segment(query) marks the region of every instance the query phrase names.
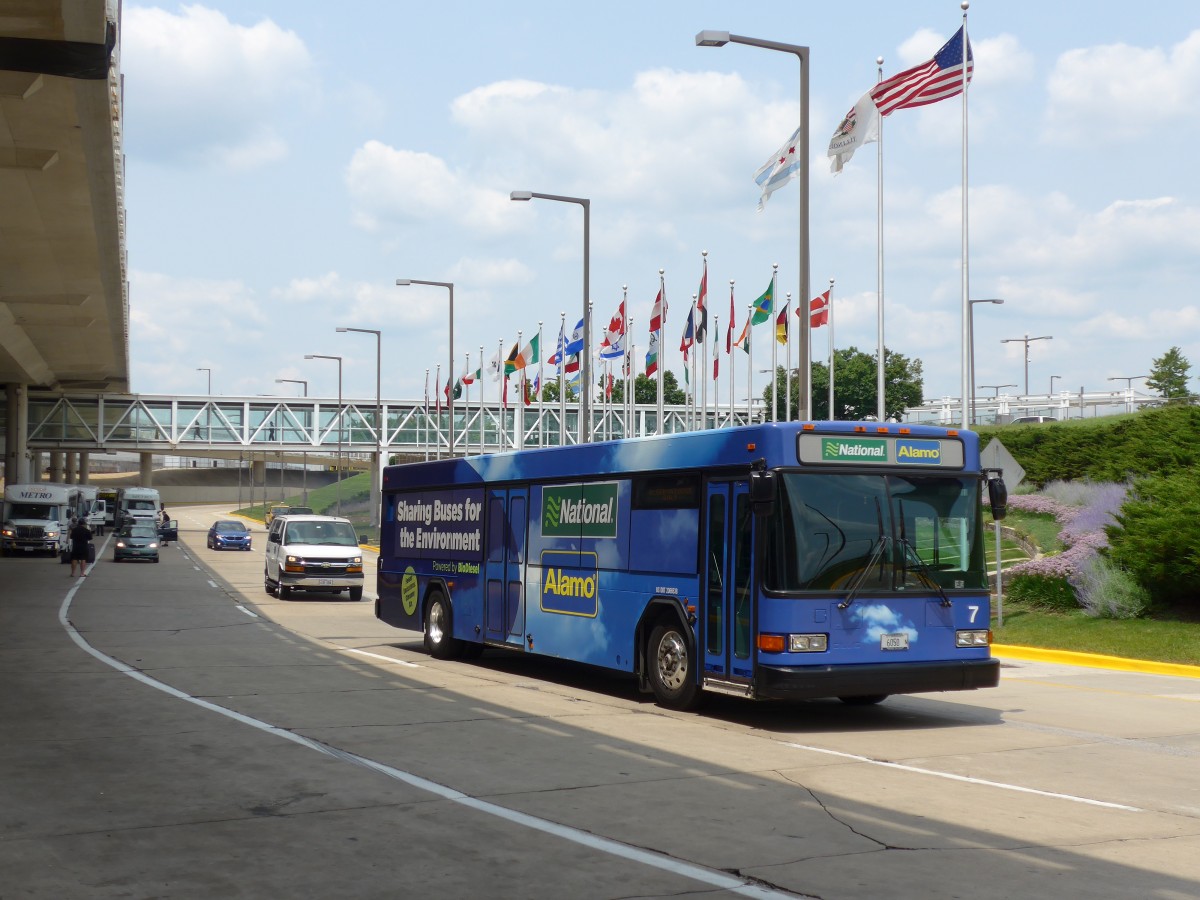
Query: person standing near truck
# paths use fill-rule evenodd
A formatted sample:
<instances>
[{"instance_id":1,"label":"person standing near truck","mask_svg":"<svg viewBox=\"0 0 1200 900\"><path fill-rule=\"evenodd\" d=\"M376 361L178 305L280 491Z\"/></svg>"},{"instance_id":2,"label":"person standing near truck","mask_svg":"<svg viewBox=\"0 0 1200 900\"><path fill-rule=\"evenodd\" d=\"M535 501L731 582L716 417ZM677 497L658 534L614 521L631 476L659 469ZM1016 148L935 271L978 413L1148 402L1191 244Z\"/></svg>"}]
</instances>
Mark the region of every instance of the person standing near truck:
<instances>
[{"instance_id":1,"label":"person standing near truck","mask_svg":"<svg viewBox=\"0 0 1200 900\"><path fill-rule=\"evenodd\" d=\"M71 546L70 559L71 570L68 577L75 577L77 565L80 576L85 576L87 572L89 547L93 535L84 518L72 519L73 523L69 533Z\"/></svg>"}]
</instances>

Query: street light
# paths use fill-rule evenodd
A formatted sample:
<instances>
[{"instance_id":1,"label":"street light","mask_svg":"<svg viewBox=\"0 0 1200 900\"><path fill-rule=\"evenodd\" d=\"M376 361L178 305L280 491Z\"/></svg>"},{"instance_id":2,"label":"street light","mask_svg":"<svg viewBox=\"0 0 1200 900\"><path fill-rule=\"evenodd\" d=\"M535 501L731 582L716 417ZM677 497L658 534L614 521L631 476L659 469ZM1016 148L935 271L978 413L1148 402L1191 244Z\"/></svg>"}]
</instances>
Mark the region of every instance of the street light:
<instances>
[{"instance_id":1,"label":"street light","mask_svg":"<svg viewBox=\"0 0 1200 900\"><path fill-rule=\"evenodd\" d=\"M528 201L535 198L577 204L583 208L583 298L582 303L583 317L583 344L584 350L580 355L581 415L579 443L587 443L591 441L590 393L592 389L590 356L591 352L590 289L590 199L526 191L510 191L510 201Z\"/></svg>"},{"instance_id":2,"label":"street light","mask_svg":"<svg viewBox=\"0 0 1200 900\"><path fill-rule=\"evenodd\" d=\"M1016 342L1024 342L1024 396L1028 396L1029 392L1028 384L1029 354L1029 344L1034 341L1041 340L1048 340L1053 339L1052 336L1043 336L1031 337L1026 335L1021 338L1007 339L1002 339L1001 343Z\"/></svg>"},{"instance_id":3,"label":"street light","mask_svg":"<svg viewBox=\"0 0 1200 900\"><path fill-rule=\"evenodd\" d=\"M207 372L207 393L210 397L212 392L211 390L212 372L212 368L201 368L203 367L195 369L198 371Z\"/></svg>"},{"instance_id":4,"label":"street light","mask_svg":"<svg viewBox=\"0 0 1200 900\"><path fill-rule=\"evenodd\" d=\"M454 353L454 283L448 282L396 278L396 286L421 285L443 287L447 288L449 293L449 362L447 369L447 385L453 385ZM447 393L447 407L449 418L448 443L450 456L454 457L455 438L454 393L452 388Z\"/></svg>"},{"instance_id":5,"label":"street light","mask_svg":"<svg viewBox=\"0 0 1200 900\"><path fill-rule=\"evenodd\" d=\"M342 476L342 376L343 360L341 356L315 354L308 354L303 357L307 360L316 359L326 359L336 361L338 366L338 406L337 413L338 435L337 466L336 492L337 516L341 515L340 501L341 497L340 485Z\"/></svg>"},{"instance_id":6,"label":"street light","mask_svg":"<svg viewBox=\"0 0 1200 900\"><path fill-rule=\"evenodd\" d=\"M1136 376L1118 376L1106 378L1111 381L1125 380L1127 384L1126 391L1126 398L1125 403L1126 411L1131 411L1131 407L1132 381L1149 377L1146 375L1140 375Z\"/></svg>"},{"instance_id":7,"label":"street light","mask_svg":"<svg viewBox=\"0 0 1200 900\"><path fill-rule=\"evenodd\" d=\"M985 389L991 388L996 390L994 397L994 399L998 399L1000 390L1004 388L1018 386L1015 384L1004 384L1002 385L981 385L978 387Z\"/></svg>"},{"instance_id":8,"label":"street light","mask_svg":"<svg viewBox=\"0 0 1200 900\"><path fill-rule=\"evenodd\" d=\"M1063 377L1055 374L1050 377L1050 388L1048 396L1052 398L1054 394L1054 381L1059 380Z\"/></svg>"},{"instance_id":9,"label":"street light","mask_svg":"<svg viewBox=\"0 0 1200 900\"><path fill-rule=\"evenodd\" d=\"M303 497L302 504L307 506L308 502L306 481L307 471L307 452L305 449L302 453L302 491ZM275 383L294 383L302 386L304 398L308 396L308 381L300 379L275 379Z\"/></svg>"},{"instance_id":10,"label":"street light","mask_svg":"<svg viewBox=\"0 0 1200 900\"><path fill-rule=\"evenodd\" d=\"M801 304L810 302L809 223L809 74L810 64L808 47L732 34L724 31L703 30L695 36L696 46L720 47L729 42L794 54L798 59L800 67L800 137L798 155L803 163L799 179L799 256ZM797 361L800 371L799 384L800 400L798 415L801 421L809 420L811 412L811 381L810 338L811 324L809 315L800 315L801 329Z\"/></svg>"},{"instance_id":11,"label":"street light","mask_svg":"<svg viewBox=\"0 0 1200 900\"><path fill-rule=\"evenodd\" d=\"M380 528L382 454L383 438L383 424L381 398L381 330L350 327L337 327L335 332L342 333L352 332L371 334L375 336L377 347L376 372L376 423L377 449L371 482L371 511L372 523L376 528Z\"/></svg>"},{"instance_id":12,"label":"street light","mask_svg":"<svg viewBox=\"0 0 1200 900\"><path fill-rule=\"evenodd\" d=\"M975 396L976 392L975 379L973 321L973 308L976 303L987 303L1002 305L1005 300L997 298L987 298L968 301L968 333L969 355L970 395L969 421L972 425L976 422L975 407Z\"/></svg>"}]
</instances>

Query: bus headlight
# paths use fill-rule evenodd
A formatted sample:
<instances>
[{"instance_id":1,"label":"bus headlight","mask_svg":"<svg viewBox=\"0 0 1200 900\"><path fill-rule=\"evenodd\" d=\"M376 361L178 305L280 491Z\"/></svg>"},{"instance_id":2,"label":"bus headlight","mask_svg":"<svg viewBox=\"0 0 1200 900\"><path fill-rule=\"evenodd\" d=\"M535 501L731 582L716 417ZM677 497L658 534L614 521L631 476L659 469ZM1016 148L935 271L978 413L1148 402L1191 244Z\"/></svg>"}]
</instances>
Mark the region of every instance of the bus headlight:
<instances>
[{"instance_id":1,"label":"bus headlight","mask_svg":"<svg viewBox=\"0 0 1200 900\"><path fill-rule=\"evenodd\" d=\"M788 639L788 652L825 652L828 647L828 637L825 633L818 634L789 634Z\"/></svg>"},{"instance_id":2,"label":"bus headlight","mask_svg":"<svg viewBox=\"0 0 1200 900\"><path fill-rule=\"evenodd\" d=\"M990 630L961 630L956 632L956 646L961 648L972 647L989 646L991 642L991 634Z\"/></svg>"}]
</instances>

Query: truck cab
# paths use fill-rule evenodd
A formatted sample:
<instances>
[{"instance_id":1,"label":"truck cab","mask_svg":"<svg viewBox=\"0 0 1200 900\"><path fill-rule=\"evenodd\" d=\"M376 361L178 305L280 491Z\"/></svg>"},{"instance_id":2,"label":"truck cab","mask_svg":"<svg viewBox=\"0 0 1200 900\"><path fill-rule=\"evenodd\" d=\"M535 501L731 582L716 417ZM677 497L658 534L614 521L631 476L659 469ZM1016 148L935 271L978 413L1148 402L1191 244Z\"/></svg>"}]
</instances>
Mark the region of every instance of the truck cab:
<instances>
[{"instance_id":1,"label":"truck cab","mask_svg":"<svg viewBox=\"0 0 1200 900\"><path fill-rule=\"evenodd\" d=\"M71 503L70 490L67 486L54 484L15 484L4 487L3 520L0 524L0 553L7 555L39 553L54 556L67 546Z\"/></svg>"}]
</instances>

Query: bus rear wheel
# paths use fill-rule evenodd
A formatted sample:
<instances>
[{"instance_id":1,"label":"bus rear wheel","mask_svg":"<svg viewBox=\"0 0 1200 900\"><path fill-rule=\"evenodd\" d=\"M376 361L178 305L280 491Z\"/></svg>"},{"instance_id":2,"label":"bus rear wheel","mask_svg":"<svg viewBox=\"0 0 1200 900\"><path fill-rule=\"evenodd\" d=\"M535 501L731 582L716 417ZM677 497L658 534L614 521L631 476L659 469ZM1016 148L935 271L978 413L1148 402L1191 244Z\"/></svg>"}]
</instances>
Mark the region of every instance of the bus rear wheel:
<instances>
[{"instance_id":1,"label":"bus rear wheel","mask_svg":"<svg viewBox=\"0 0 1200 900\"><path fill-rule=\"evenodd\" d=\"M447 598L439 591L435 591L430 597L427 604L424 633L424 646L428 653L436 659L451 659L458 655L460 650L460 642L452 637L452 612Z\"/></svg>"},{"instance_id":2,"label":"bus rear wheel","mask_svg":"<svg viewBox=\"0 0 1200 900\"><path fill-rule=\"evenodd\" d=\"M678 624L660 624L653 627L647 647L646 659L648 679L657 702L663 707L684 711L694 709L700 704L702 697L700 688L696 681L695 663L689 649L687 637Z\"/></svg>"}]
</instances>

